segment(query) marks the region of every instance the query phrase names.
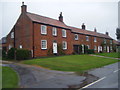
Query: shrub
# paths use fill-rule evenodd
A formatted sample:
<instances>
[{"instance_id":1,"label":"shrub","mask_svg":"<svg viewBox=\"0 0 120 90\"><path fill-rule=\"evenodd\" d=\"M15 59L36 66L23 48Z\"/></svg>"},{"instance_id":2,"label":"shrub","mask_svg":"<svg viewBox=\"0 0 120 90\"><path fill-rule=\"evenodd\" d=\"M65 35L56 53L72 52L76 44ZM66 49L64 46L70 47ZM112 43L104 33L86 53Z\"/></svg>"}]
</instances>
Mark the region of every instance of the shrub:
<instances>
[{"instance_id":1,"label":"shrub","mask_svg":"<svg viewBox=\"0 0 120 90\"><path fill-rule=\"evenodd\" d=\"M16 48L12 48L8 51L7 58L10 59L14 59L15 57L15 52L17 49Z\"/></svg>"},{"instance_id":2,"label":"shrub","mask_svg":"<svg viewBox=\"0 0 120 90\"><path fill-rule=\"evenodd\" d=\"M80 44L79 49L80 54L82 54L82 44L81 46Z\"/></svg>"},{"instance_id":3,"label":"shrub","mask_svg":"<svg viewBox=\"0 0 120 90\"><path fill-rule=\"evenodd\" d=\"M47 52L48 57L49 56L53 56L54 55L53 52L52 46Z\"/></svg>"},{"instance_id":4,"label":"shrub","mask_svg":"<svg viewBox=\"0 0 120 90\"><path fill-rule=\"evenodd\" d=\"M3 59L7 58L6 51L2 50L2 59Z\"/></svg>"},{"instance_id":5,"label":"shrub","mask_svg":"<svg viewBox=\"0 0 120 90\"><path fill-rule=\"evenodd\" d=\"M87 54L94 54L94 49L88 49L87 52Z\"/></svg>"},{"instance_id":6,"label":"shrub","mask_svg":"<svg viewBox=\"0 0 120 90\"><path fill-rule=\"evenodd\" d=\"M30 50L22 49L17 49L16 54L16 59L19 60L24 60L32 58L31 57L31 51Z\"/></svg>"},{"instance_id":7,"label":"shrub","mask_svg":"<svg viewBox=\"0 0 120 90\"><path fill-rule=\"evenodd\" d=\"M62 48L62 44L58 44L57 48L58 46L58 55L65 55L65 54Z\"/></svg>"}]
</instances>

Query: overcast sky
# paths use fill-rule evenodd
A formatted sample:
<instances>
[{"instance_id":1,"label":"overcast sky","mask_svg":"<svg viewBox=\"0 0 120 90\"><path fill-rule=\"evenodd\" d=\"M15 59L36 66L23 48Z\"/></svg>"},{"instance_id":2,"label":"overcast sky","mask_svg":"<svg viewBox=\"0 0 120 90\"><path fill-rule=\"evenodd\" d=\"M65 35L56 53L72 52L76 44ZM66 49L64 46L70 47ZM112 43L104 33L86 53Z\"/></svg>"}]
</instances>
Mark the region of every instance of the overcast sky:
<instances>
[{"instance_id":1,"label":"overcast sky","mask_svg":"<svg viewBox=\"0 0 120 90\"><path fill-rule=\"evenodd\" d=\"M116 29L118 26L118 1L120 0L28 0L30 1L26 0L1 0L0 5L0 26L2 34L0 32L0 39L1 37L1 36L5 36L9 33L13 26L16 22L21 12L21 9L22 1L24 1L27 6L27 11L30 12L45 16L55 19L57 19L61 11L63 14L64 23L67 25L76 27L81 28L82 23L85 23L87 31L88 30L89 30L93 31L95 27L97 28L97 32L104 33L107 31L112 38L115 39L116 39L116 34L115 36Z\"/></svg>"}]
</instances>

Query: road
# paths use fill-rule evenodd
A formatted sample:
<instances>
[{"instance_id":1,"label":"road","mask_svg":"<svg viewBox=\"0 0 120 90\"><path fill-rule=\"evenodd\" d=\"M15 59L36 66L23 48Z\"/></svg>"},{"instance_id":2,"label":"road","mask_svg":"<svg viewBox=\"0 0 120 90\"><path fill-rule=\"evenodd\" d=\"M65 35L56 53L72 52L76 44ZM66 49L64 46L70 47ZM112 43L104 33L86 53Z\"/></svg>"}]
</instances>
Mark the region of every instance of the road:
<instances>
[{"instance_id":1,"label":"road","mask_svg":"<svg viewBox=\"0 0 120 90\"><path fill-rule=\"evenodd\" d=\"M118 63L117 63L110 65L103 67L105 68L100 68L92 71L89 73L93 73L92 74L100 77L100 79L98 79L98 80L87 85L82 88L119 88L120 90L120 73L119 75L120 71L120 62Z\"/></svg>"}]
</instances>

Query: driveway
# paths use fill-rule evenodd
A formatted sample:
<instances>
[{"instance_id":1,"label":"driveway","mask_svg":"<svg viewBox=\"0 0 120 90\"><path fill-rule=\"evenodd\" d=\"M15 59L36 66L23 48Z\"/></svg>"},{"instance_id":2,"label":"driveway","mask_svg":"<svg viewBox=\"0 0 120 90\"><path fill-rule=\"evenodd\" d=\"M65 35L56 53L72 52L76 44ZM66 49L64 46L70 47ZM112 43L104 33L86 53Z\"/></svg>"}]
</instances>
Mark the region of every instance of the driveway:
<instances>
[{"instance_id":1,"label":"driveway","mask_svg":"<svg viewBox=\"0 0 120 90\"><path fill-rule=\"evenodd\" d=\"M86 77L80 76L76 74L73 72L66 72L58 71L50 70L39 67L27 65L15 63L10 64L8 65L13 68L19 75L20 79L20 87L23 88L69 88L74 85L80 85L82 82Z\"/></svg>"}]
</instances>

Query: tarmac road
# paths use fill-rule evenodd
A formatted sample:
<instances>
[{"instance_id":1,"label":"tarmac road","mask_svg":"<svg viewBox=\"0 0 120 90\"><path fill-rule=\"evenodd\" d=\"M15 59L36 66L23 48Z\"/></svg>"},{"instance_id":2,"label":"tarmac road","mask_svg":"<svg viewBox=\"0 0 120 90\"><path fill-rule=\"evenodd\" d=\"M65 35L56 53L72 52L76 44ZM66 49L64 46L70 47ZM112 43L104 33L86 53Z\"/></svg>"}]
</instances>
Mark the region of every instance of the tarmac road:
<instances>
[{"instance_id":1,"label":"tarmac road","mask_svg":"<svg viewBox=\"0 0 120 90\"><path fill-rule=\"evenodd\" d=\"M120 62L118 63L113 64L103 67L104 68L99 68L89 72L89 73L94 75L100 77L100 79L85 86L82 88L93 88L94 89L95 88L117 88L117 90L120 90L120 73L119 75L120 71ZM89 89L91 90L93 90L91 89Z\"/></svg>"}]
</instances>

